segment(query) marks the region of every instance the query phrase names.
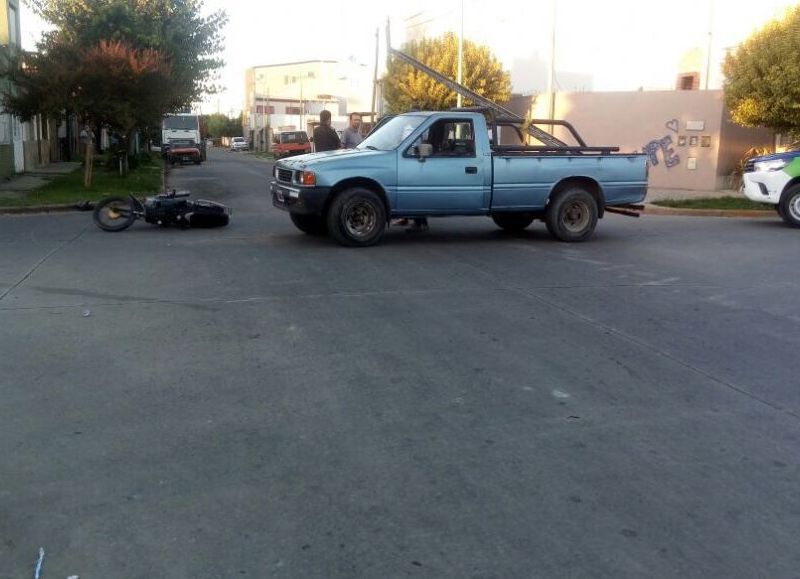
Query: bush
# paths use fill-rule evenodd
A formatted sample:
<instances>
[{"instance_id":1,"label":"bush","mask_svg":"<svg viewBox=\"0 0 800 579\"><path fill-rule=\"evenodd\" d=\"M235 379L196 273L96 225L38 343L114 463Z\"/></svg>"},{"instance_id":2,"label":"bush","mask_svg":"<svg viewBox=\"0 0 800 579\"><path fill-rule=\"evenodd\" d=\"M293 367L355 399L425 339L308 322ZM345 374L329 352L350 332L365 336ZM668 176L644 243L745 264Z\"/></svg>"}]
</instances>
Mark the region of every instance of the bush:
<instances>
[{"instance_id":1,"label":"bush","mask_svg":"<svg viewBox=\"0 0 800 579\"><path fill-rule=\"evenodd\" d=\"M772 153L772 149L768 147L752 147L746 151L738 162L736 167L731 175L731 186L734 190L738 190L742 187L744 168L749 160L755 157L766 155Z\"/></svg>"}]
</instances>

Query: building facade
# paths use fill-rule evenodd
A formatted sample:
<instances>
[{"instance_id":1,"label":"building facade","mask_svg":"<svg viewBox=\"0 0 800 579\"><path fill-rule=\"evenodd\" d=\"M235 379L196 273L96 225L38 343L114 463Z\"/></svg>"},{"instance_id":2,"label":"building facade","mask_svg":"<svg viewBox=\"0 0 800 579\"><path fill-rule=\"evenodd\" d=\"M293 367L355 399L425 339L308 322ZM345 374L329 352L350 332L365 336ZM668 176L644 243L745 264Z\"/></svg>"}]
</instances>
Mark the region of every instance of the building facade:
<instances>
[{"instance_id":1,"label":"building facade","mask_svg":"<svg viewBox=\"0 0 800 579\"><path fill-rule=\"evenodd\" d=\"M23 127L19 120L0 109L0 177L7 177L24 170L24 160ZM9 52L16 51L21 52L19 0L0 0L0 50ZM10 88L7 80L2 80L2 90L6 91Z\"/></svg>"},{"instance_id":2,"label":"building facade","mask_svg":"<svg viewBox=\"0 0 800 579\"><path fill-rule=\"evenodd\" d=\"M316 60L258 66L248 69L245 74L245 100L243 110L243 134L249 137L255 148L263 150L270 141L269 131L305 130L311 134L311 128L319 122L319 112L324 109L331 111L333 123L336 128L345 128L348 115L353 112L368 113L372 107L372 78L367 66L348 61Z\"/></svg>"}]
</instances>

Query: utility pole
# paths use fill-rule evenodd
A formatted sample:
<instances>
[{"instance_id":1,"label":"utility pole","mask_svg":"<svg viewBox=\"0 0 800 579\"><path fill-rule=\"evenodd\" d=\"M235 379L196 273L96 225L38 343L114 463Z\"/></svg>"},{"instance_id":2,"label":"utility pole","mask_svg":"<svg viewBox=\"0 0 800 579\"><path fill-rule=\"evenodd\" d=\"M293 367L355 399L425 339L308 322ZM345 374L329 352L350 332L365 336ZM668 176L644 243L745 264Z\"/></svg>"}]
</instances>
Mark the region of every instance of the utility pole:
<instances>
[{"instance_id":1,"label":"utility pole","mask_svg":"<svg viewBox=\"0 0 800 579\"><path fill-rule=\"evenodd\" d=\"M371 115L372 127L376 121L376 101L378 77L379 40L379 28L376 28L375 35L376 40L375 55L375 59L373 81L371 105Z\"/></svg>"},{"instance_id":2,"label":"utility pole","mask_svg":"<svg viewBox=\"0 0 800 579\"><path fill-rule=\"evenodd\" d=\"M708 41L707 46L706 65L704 86L705 90L709 90L709 82L711 63L711 54L713 30L714 8L714 0L710 0L709 6Z\"/></svg>"},{"instance_id":3,"label":"utility pole","mask_svg":"<svg viewBox=\"0 0 800 579\"><path fill-rule=\"evenodd\" d=\"M555 116L555 68L556 46L556 33L557 11L557 5L556 0L552 0L552 18L551 41L551 50L548 77L549 108L548 115L549 120L553 120ZM549 129L551 136L555 128L551 125Z\"/></svg>"},{"instance_id":4,"label":"utility pole","mask_svg":"<svg viewBox=\"0 0 800 579\"><path fill-rule=\"evenodd\" d=\"M463 77L462 73L463 67L463 47L464 25L464 0L461 0L460 7L460 17L461 17L459 38L458 45L458 57L457 80L457 84L463 84ZM457 107L462 107L462 98L461 94L457 94Z\"/></svg>"}]
</instances>

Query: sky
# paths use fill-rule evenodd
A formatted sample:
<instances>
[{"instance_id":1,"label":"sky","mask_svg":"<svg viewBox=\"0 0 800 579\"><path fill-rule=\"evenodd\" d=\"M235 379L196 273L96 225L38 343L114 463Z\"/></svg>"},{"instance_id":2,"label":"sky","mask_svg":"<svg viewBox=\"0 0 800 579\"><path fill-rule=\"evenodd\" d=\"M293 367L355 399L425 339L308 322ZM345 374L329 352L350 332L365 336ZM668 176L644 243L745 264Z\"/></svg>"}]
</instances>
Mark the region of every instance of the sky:
<instances>
[{"instance_id":1,"label":"sky","mask_svg":"<svg viewBox=\"0 0 800 579\"><path fill-rule=\"evenodd\" d=\"M205 100L202 111L237 115L243 104L244 71L251 66L310 60L344 60L350 58L373 67L375 61L375 29L380 29L380 66L385 60L385 32L387 18L391 18L392 47L399 48L405 39L405 26L413 15L424 12L417 20L434 35L449 30L460 31L462 8L464 37L489 47L511 74L515 92L535 92L543 90L542 75L550 60L553 29L555 33L556 89L565 90L646 90L674 88L680 58L693 48L700 50L703 62L710 43L712 53L708 88L721 87L720 63L726 49L735 47L758 28L798 2L786 0L673 0L669 2L646 0L448 0L406 0L402 2L382 0L305 0L292 11L290 3L277 3L260 0L205 0L204 12L224 9L230 18L223 35L226 39L220 81L226 90ZM23 47L33 48L42 27L23 2L21 27Z\"/></svg>"}]
</instances>

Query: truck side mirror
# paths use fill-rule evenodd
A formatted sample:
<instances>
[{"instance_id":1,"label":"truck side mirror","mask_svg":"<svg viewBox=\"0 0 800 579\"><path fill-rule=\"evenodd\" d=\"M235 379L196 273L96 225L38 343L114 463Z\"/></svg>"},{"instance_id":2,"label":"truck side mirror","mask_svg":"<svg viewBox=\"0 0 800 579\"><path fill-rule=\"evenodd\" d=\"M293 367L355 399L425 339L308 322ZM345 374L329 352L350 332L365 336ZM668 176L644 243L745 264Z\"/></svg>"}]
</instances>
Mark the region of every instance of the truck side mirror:
<instances>
[{"instance_id":1,"label":"truck side mirror","mask_svg":"<svg viewBox=\"0 0 800 579\"><path fill-rule=\"evenodd\" d=\"M420 161L420 162L424 162L425 159L433 154L433 146L428 143L421 143L415 146L415 150L416 154Z\"/></svg>"}]
</instances>

